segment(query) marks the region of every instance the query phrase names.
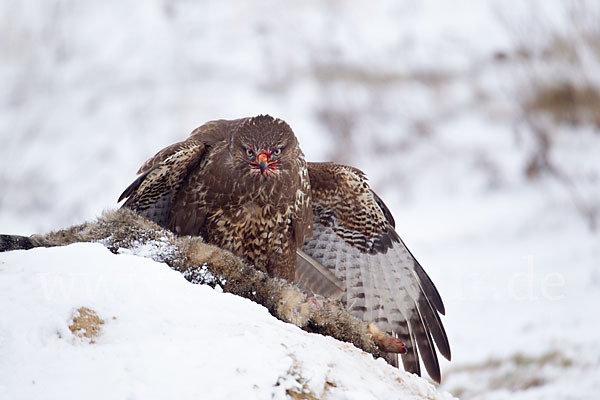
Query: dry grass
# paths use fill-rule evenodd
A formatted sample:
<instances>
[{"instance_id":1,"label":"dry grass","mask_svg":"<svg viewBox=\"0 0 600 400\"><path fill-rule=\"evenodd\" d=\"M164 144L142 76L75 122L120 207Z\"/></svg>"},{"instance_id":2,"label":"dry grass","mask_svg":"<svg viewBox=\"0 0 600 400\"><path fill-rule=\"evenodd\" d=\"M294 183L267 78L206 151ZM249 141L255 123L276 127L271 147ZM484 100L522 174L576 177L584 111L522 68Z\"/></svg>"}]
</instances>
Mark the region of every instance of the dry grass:
<instances>
[{"instance_id":1,"label":"dry grass","mask_svg":"<svg viewBox=\"0 0 600 400\"><path fill-rule=\"evenodd\" d=\"M282 381L286 381L290 379L295 380L298 385L294 388L290 388L286 389L286 394L291 398L295 400L319 400L320 398L314 393L310 390L307 384L306 379L301 375L302 370L299 361L295 358L293 354L288 355L293 359L293 363L287 372L287 376L281 376L274 386L278 386L282 384Z\"/></svg>"},{"instance_id":2,"label":"dry grass","mask_svg":"<svg viewBox=\"0 0 600 400\"><path fill-rule=\"evenodd\" d=\"M586 125L600 128L600 83L595 76L600 68L600 7L591 1L574 3L565 3L563 12L567 24L567 28L562 28L546 20L542 16L532 15L527 19L528 32L519 32L520 37L515 37L515 58L521 65L524 81L522 85L523 93L528 95L521 97L522 109L531 116L550 117L555 124L575 126Z\"/></svg>"},{"instance_id":3,"label":"dry grass","mask_svg":"<svg viewBox=\"0 0 600 400\"><path fill-rule=\"evenodd\" d=\"M427 92L440 93L457 78L455 72L449 71L442 66L430 67L413 67L389 64L385 65L366 62L345 61L336 57L325 57L313 61L309 71L313 79L318 83L320 100L314 111L314 117L329 135L335 145L328 156L329 160L342 163L355 164L355 157L374 152L378 155L395 156L402 151L407 142L414 140L414 135L425 136L431 132L432 121L438 118L438 112L434 112L430 115L411 115L410 111L404 108L404 101L398 100L397 93L406 93L425 88ZM395 121L399 126L412 125L414 129L397 129L394 133L395 140L390 144L390 137L382 139L382 135L373 132L389 126L390 121ZM410 103L409 95L406 102Z\"/></svg>"},{"instance_id":4,"label":"dry grass","mask_svg":"<svg viewBox=\"0 0 600 400\"><path fill-rule=\"evenodd\" d=\"M87 307L79 307L74 313L71 325L68 326L73 335L87 341L89 340L89 343L95 343L95 339L101 335L102 325L106 322L101 319L95 311Z\"/></svg>"},{"instance_id":5,"label":"dry grass","mask_svg":"<svg viewBox=\"0 0 600 400\"><path fill-rule=\"evenodd\" d=\"M538 9L533 9L518 22L513 19L503 19L507 29L513 37L513 50L507 54L503 53L496 57L496 61L504 63L510 62L512 66L517 67L516 78L520 83L514 98L530 118L541 117L550 117L555 124L574 125L590 125L600 129L600 82L596 77L600 64L600 6L594 1L581 1L579 2L565 2L562 10L565 26L558 24Z\"/></svg>"},{"instance_id":6,"label":"dry grass","mask_svg":"<svg viewBox=\"0 0 600 400\"><path fill-rule=\"evenodd\" d=\"M590 125L600 128L600 90L593 86L579 86L571 82L552 82L552 83L537 86L530 97L526 99L523 105L525 110L529 114L535 114L544 115L550 117L555 124L564 124L573 126Z\"/></svg>"},{"instance_id":7,"label":"dry grass","mask_svg":"<svg viewBox=\"0 0 600 400\"><path fill-rule=\"evenodd\" d=\"M453 78L452 74L445 70L441 69L427 69L423 68L411 70L390 69L386 70L380 69L375 69L371 66L367 64L345 64L335 62L331 63L315 62L312 69L312 73L318 82L324 83L341 82L346 84L364 86L374 90L379 86L386 87L390 85L413 83L418 82L431 87L437 87L445 85Z\"/></svg>"},{"instance_id":8,"label":"dry grass","mask_svg":"<svg viewBox=\"0 0 600 400\"><path fill-rule=\"evenodd\" d=\"M575 362L557 350L537 356L530 356L518 354L502 359L490 359L481 363L464 365L455 367L448 371L447 375L450 380L452 375L467 374L471 377L481 377L477 380L484 383L483 389L474 387L459 387L452 390L453 395L466 398L477 397L478 390L505 390L509 392L518 392L545 385L548 381L543 371L549 368L567 369L573 367Z\"/></svg>"},{"instance_id":9,"label":"dry grass","mask_svg":"<svg viewBox=\"0 0 600 400\"><path fill-rule=\"evenodd\" d=\"M596 231L600 222L600 208L594 195L590 196L585 188L593 187L594 170L586 171L579 168L577 172L562 163L556 154L560 154L559 139L563 143L581 132L594 132L600 135L600 80L598 74L600 65L600 2L588 1L566 2L562 5L562 14L559 23L542 10L534 7L517 23L514 19L506 19L505 24L514 41L513 50L496 58L497 64L503 68L509 68L516 84L512 96L517 115L514 122L517 138L527 146L523 171L526 179L535 180L544 176L557 181L565 188L578 212L583 218L590 230Z\"/></svg>"},{"instance_id":10,"label":"dry grass","mask_svg":"<svg viewBox=\"0 0 600 400\"><path fill-rule=\"evenodd\" d=\"M308 391L305 391L297 392L293 390L289 389L287 391L286 389L286 394L291 398L295 400L319 400L319 398L315 396L312 392Z\"/></svg>"},{"instance_id":11,"label":"dry grass","mask_svg":"<svg viewBox=\"0 0 600 400\"><path fill-rule=\"evenodd\" d=\"M320 394L314 393L308 386L307 381L302 374L302 368L299 361L295 357L293 354L289 354L293 361L292 365L287 372L287 376L281 376L274 386L282 385L282 381L286 381L290 378L296 381L298 387L286 389L286 394L291 398L295 400L318 400L326 398L329 391L333 388L337 387L336 383L326 379Z\"/></svg>"}]
</instances>

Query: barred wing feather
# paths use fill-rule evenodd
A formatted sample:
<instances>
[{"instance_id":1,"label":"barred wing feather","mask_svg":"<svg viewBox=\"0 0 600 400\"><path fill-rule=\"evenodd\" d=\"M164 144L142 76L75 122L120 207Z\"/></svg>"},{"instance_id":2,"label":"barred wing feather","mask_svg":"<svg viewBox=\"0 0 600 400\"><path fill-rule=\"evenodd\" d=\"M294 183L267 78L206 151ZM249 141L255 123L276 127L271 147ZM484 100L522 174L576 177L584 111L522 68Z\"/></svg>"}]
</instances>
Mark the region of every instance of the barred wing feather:
<instances>
[{"instance_id":1,"label":"barred wing feather","mask_svg":"<svg viewBox=\"0 0 600 400\"><path fill-rule=\"evenodd\" d=\"M439 315L445 312L441 298L434 284L394 230L394 221L388 209L383 202L370 188L363 173L355 168L327 163L309 163L313 208L313 235L305 242L302 250L335 274L345 287L342 299L350 313L368 322L375 322L381 329L394 334L405 343L408 352L401 357L406 371L420 374L419 352L427 371L433 380L440 382L441 376L436 349L449 360L451 355L448 339Z\"/></svg>"}]
</instances>

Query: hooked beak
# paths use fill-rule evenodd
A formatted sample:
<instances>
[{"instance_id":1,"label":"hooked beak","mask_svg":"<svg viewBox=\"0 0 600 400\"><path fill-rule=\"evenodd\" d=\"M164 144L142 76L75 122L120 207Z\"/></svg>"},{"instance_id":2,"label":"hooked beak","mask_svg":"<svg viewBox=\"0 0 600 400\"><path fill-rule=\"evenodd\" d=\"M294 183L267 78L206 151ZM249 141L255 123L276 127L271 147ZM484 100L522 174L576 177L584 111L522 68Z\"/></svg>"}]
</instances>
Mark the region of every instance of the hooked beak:
<instances>
[{"instance_id":1,"label":"hooked beak","mask_svg":"<svg viewBox=\"0 0 600 400\"><path fill-rule=\"evenodd\" d=\"M270 158L268 154L264 152L262 152L258 155L257 159L258 165L261 172L264 176L264 171L265 171L269 163L269 158Z\"/></svg>"}]
</instances>

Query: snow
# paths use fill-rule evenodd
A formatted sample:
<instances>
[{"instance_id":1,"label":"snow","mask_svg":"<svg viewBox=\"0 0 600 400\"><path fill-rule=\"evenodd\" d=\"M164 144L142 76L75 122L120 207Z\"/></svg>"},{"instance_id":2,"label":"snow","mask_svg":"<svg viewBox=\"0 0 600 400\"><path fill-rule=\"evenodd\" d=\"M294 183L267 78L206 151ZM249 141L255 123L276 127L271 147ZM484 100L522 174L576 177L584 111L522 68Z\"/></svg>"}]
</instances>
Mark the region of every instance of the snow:
<instances>
[{"instance_id":1,"label":"snow","mask_svg":"<svg viewBox=\"0 0 600 400\"><path fill-rule=\"evenodd\" d=\"M597 1L483 1L388 0L378 1L244 1L114 0L91 2L67 0L0 2L0 233L29 234L54 230L91 219L116 206L116 198L133 179L139 164L164 146L182 139L195 127L208 120L268 113L286 120L295 131L308 160L346 162L363 169L396 218L398 232L435 282L444 300L448 314L443 318L452 348L453 362L442 362L443 388L465 399L594 398L600 389L600 320L595 316L600 299L600 137L597 126L558 124L546 117L535 121L554 142L547 158L559 172L526 179L524 171L539 146L522 103L537 90L537 82L598 82L600 63L597 52L582 39L573 39L572 48L582 50L576 63L544 56L553 33L596 29L600 8Z\"/></svg>"},{"instance_id":2,"label":"snow","mask_svg":"<svg viewBox=\"0 0 600 400\"><path fill-rule=\"evenodd\" d=\"M0 322L0 394L3 399L51 399L60 398L117 399L212 398L285 399L287 390L335 399L452 398L447 394L440 394L425 380L396 369L349 345L328 337L308 333L272 317L265 308L241 297L218 292L207 286L191 284L165 264L130 254L112 254L100 244L80 243L62 247L0 253L0 302L3 306L3 316ZM80 306L94 310L103 321L101 332L93 341L77 336L68 328Z\"/></svg>"}]
</instances>

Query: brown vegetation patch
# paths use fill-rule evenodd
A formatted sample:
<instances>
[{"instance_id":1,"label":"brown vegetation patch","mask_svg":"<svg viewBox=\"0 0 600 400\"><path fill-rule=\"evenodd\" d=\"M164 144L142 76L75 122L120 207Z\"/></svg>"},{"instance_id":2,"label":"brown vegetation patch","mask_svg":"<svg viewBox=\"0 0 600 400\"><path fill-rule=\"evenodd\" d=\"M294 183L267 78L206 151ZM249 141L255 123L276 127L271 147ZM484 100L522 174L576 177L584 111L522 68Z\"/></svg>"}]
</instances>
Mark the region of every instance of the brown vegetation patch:
<instances>
[{"instance_id":1,"label":"brown vegetation patch","mask_svg":"<svg viewBox=\"0 0 600 400\"><path fill-rule=\"evenodd\" d=\"M541 85L537 87L532 96L525 106L529 113L549 115L556 124L565 124L575 126L589 124L600 128L600 91L596 88L592 86L577 86L571 82L553 83L545 86Z\"/></svg>"},{"instance_id":2,"label":"brown vegetation patch","mask_svg":"<svg viewBox=\"0 0 600 400\"><path fill-rule=\"evenodd\" d=\"M290 389L288 389L287 391L286 389L286 394L290 397L295 400L319 400L319 398L315 396L312 392L308 391L304 392L306 391L297 392Z\"/></svg>"},{"instance_id":3,"label":"brown vegetation patch","mask_svg":"<svg viewBox=\"0 0 600 400\"><path fill-rule=\"evenodd\" d=\"M600 127L600 89L596 80L591 78L595 75L594 66L600 62L600 32L597 21L600 16L600 7L592 2L572 2L563 4L563 12L568 29L563 29L550 21L546 15L535 10L520 25L507 27L513 33L515 44L514 50L502 60L512 59L520 69L520 75L524 78L521 89L517 93L517 101L522 104L523 110L531 116L541 115L550 117L555 124L576 126L585 125ZM524 91L530 95L522 96Z\"/></svg>"},{"instance_id":4,"label":"brown vegetation patch","mask_svg":"<svg viewBox=\"0 0 600 400\"><path fill-rule=\"evenodd\" d=\"M101 319L95 311L86 307L80 307L74 312L72 323L69 327L74 336L76 336L82 339L89 339L89 343L95 343L95 339L101 334L101 326L106 322Z\"/></svg>"}]
</instances>

